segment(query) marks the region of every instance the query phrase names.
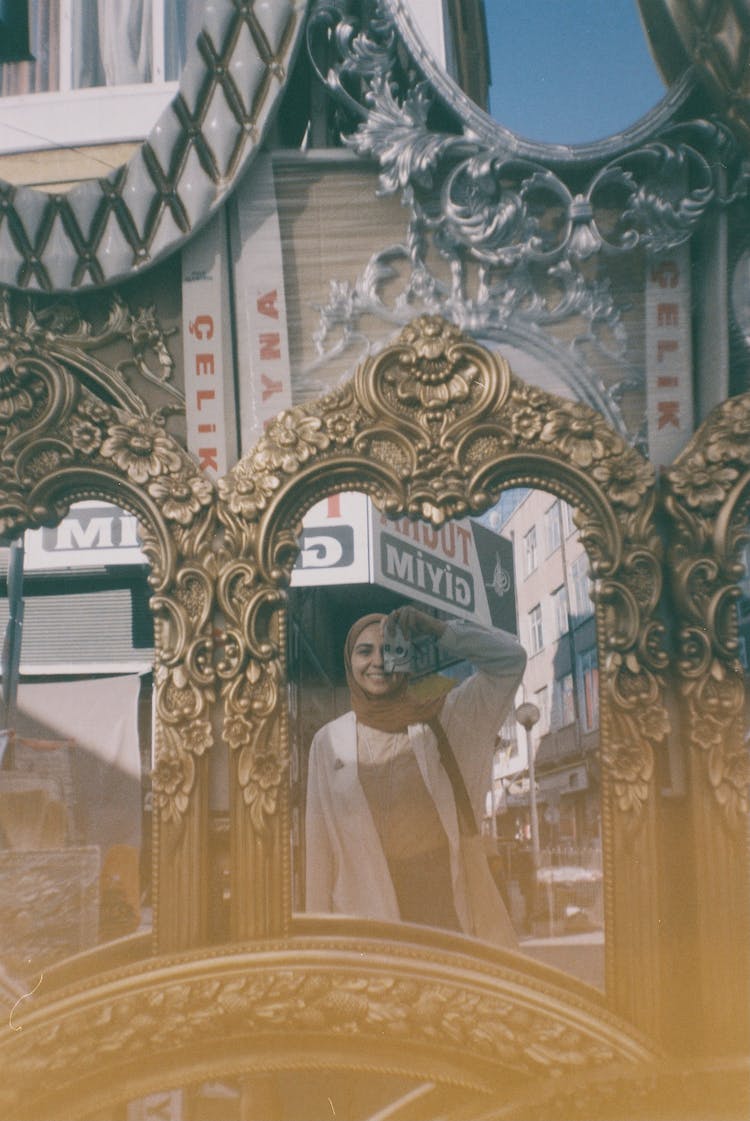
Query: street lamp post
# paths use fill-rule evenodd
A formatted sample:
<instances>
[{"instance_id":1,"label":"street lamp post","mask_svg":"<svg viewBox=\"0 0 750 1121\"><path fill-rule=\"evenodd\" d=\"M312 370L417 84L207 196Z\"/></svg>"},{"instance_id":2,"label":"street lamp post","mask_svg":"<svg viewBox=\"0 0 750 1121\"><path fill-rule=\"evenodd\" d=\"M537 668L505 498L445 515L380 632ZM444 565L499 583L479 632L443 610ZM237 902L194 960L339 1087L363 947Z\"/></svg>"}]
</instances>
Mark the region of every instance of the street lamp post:
<instances>
[{"instance_id":1,"label":"street lamp post","mask_svg":"<svg viewBox=\"0 0 750 1121\"><path fill-rule=\"evenodd\" d=\"M525 702L516 709L516 720L525 729L528 765L532 852L534 871L534 882L536 882L536 873L539 867L540 852L538 815L536 790L534 754L531 735L531 730L540 718L540 712L537 706L531 702Z\"/></svg>"}]
</instances>

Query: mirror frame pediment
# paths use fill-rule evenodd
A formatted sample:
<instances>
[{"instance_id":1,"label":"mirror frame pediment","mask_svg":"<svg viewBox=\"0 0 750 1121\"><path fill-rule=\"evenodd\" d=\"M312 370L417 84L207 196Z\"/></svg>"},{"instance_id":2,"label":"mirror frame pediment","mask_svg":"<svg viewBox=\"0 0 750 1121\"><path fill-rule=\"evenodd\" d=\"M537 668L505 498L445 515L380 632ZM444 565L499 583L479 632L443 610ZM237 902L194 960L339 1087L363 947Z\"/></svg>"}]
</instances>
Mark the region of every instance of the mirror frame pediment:
<instances>
[{"instance_id":1,"label":"mirror frame pediment","mask_svg":"<svg viewBox=\"0 0 750 1121\"><path fill-rule=\"evenodd\" d=\"M608 994L614 1008L633 1022L655 1032L659 1014L651 999L658 989L643 978L658 967L656 885L648 872L656 852L655 759L667 735L662 676L665 665L662 624L655 615L661 592L660 542L653 526L654 480L652 467L586 405L526 386L512 375L507 363L437 316L422 316L404 329L396 342L359 366L352 380L317 402L280 413L257 444L219 484L219 518L224 527L227 558L217 582L218 600L231 640L235 667L224 680L225 739L232 752L233 937L269 937L291 929L287 782L289 760L285 724L284 595L296 554L301 515L317 501L344 490L363 490L386 515L420 518L438 527L446 518L480 513L509 485L547 489L575 506L577 526L590 558L595 581L600 658L603 811ZM636 923L645 937L638 959L625 964ZM266 886L248 893L247 883Z\"/></svg>"}]
</instances>

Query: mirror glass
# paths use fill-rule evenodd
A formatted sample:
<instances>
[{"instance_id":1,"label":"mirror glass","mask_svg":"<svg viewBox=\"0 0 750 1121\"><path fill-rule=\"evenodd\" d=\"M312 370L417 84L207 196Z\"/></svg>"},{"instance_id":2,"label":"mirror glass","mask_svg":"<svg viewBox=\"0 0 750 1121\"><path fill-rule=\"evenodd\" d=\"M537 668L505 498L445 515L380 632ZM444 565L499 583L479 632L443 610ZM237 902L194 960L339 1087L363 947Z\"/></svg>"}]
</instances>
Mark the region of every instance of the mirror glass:
<instances>
[{"instance_id":1,"label":"mirror glass","mask_svg":"<svg viewBox=\"0 0 750 1121\"><path fill-rule=\"evenodd\" d=\"M57 526L31 532L2 550L3 578L0 621L4 633L0 792L0 954L7 985L22 992L30 992L44 971L65 957L151 927L149 777L151 769L151 709L153 642L146 563L139 546L136 518L103 500L77 503Z\"/></svg>"},{"instance_id":2,"label":"mirror glass","mask_svg":"<svg viewBox=\"0 0 750 1121\"><path fill-rule=\"evenodd\" d=\"M257 1073L174 1087L127 1102L127 1121L149 1121L153 1118L167 1118L171 1121L283 1121L331 1121L337 1117L355 1121L408 1117L416 1121L425 1121L438 1117L450 1121L481 1114L493 1107L492 1095L457 1085L442 1085L433 1081L370 1069L350 1070L327 1068L322 1060L316 1057L314 1070L300 1069L300 1060L297 1052L289 1069L273 1073Z\"/></svg>"},{"instance_id":3,"label":"mirror glass","mask_svg":"<svg viewBox=\"0 0 750 1121\"><path fill-rule=\"evenodd\" d=\"M477 39L481 32L481 15L476 15L474 4L454 4L461 14L449 17L450 33L449 64L467 71L466 86L484 109L505 127L528 140L560 144L581 144L599 140L629 128L659 102L667 90L652 58L635 0L578 0L574 5L548 0L497 0L483 5L487 33L489 89L472 89L477 83ZM409 0L418 23L427 35L434 17L424 0ZM478 20L477 33L472 32L471 20Z\"/></svg>"},{"instance_id":4,"label":"mirror glass","mask_svg":"<svg viewBox=\"0 0 750 1121\"><path fill-rule=\"evenodd\" d=\"M387 520L361 495L340 495L318 504L307 515L289 600L289 673L291 709L294 902L296 911L339 912L423 924L477 936L521 950L603 989L603 913L599 759L599 701L597 647L587 556L577 536L570 507L547 492L513 488L483 517L449 522L438 531L421 522ZM343 653L350 628L365 615L398 611L404 634L381 637L380 624L368 625L351 640L348 684ZM387 674L389 656L408 666L409 688L404 694L399 673Z\"/></svg>"}]
</instances>

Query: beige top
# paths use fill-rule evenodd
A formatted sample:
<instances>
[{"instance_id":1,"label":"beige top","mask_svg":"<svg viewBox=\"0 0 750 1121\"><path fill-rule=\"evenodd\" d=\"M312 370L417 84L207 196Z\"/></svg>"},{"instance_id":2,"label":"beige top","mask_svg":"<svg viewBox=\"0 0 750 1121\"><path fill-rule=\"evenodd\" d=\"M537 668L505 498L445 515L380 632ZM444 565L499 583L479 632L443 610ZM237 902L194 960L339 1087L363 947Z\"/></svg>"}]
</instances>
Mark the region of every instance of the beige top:
<instances>
[{"instance_id":1,"label":"beige top","mask_svg":"<svg viewBox=\"0 0 750 1121\"><path fill-rule=\"evenodd\" d=\"M435 851L446 843L446 836L433 798L427 789L407 732L390 733L357 724L358 775L386 858L401 860Z\"/></svg>"}]
</instances>

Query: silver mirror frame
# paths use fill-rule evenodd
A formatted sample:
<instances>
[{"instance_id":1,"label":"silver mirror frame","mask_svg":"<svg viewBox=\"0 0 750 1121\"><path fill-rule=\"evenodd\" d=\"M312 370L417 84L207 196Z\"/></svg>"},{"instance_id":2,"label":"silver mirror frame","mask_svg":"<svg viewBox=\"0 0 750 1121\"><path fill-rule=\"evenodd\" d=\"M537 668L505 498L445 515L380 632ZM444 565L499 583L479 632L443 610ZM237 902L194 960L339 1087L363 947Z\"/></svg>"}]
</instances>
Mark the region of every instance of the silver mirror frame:
<instances>
[{"instance_id":1,"label":"silver mirror frame","mask_svg":"<svg viewBox=\"0 0 750 1121\"><path fill-rule=\"evenodd\" d=\"M667 127L678 109L684 104L695 85L695 75L690 67L669 87L664 96L653 108L626 129L596 141L574 145L540 142L522 137L498 122L472 100L438 62L426 44L404 0L381 0L409 52L437 94L460 118L465 128L480 144L493 149L501 149L514 156L546 163L588 163L607 159L643 143L657 132Z\"/></svg>"}]
</instances>

